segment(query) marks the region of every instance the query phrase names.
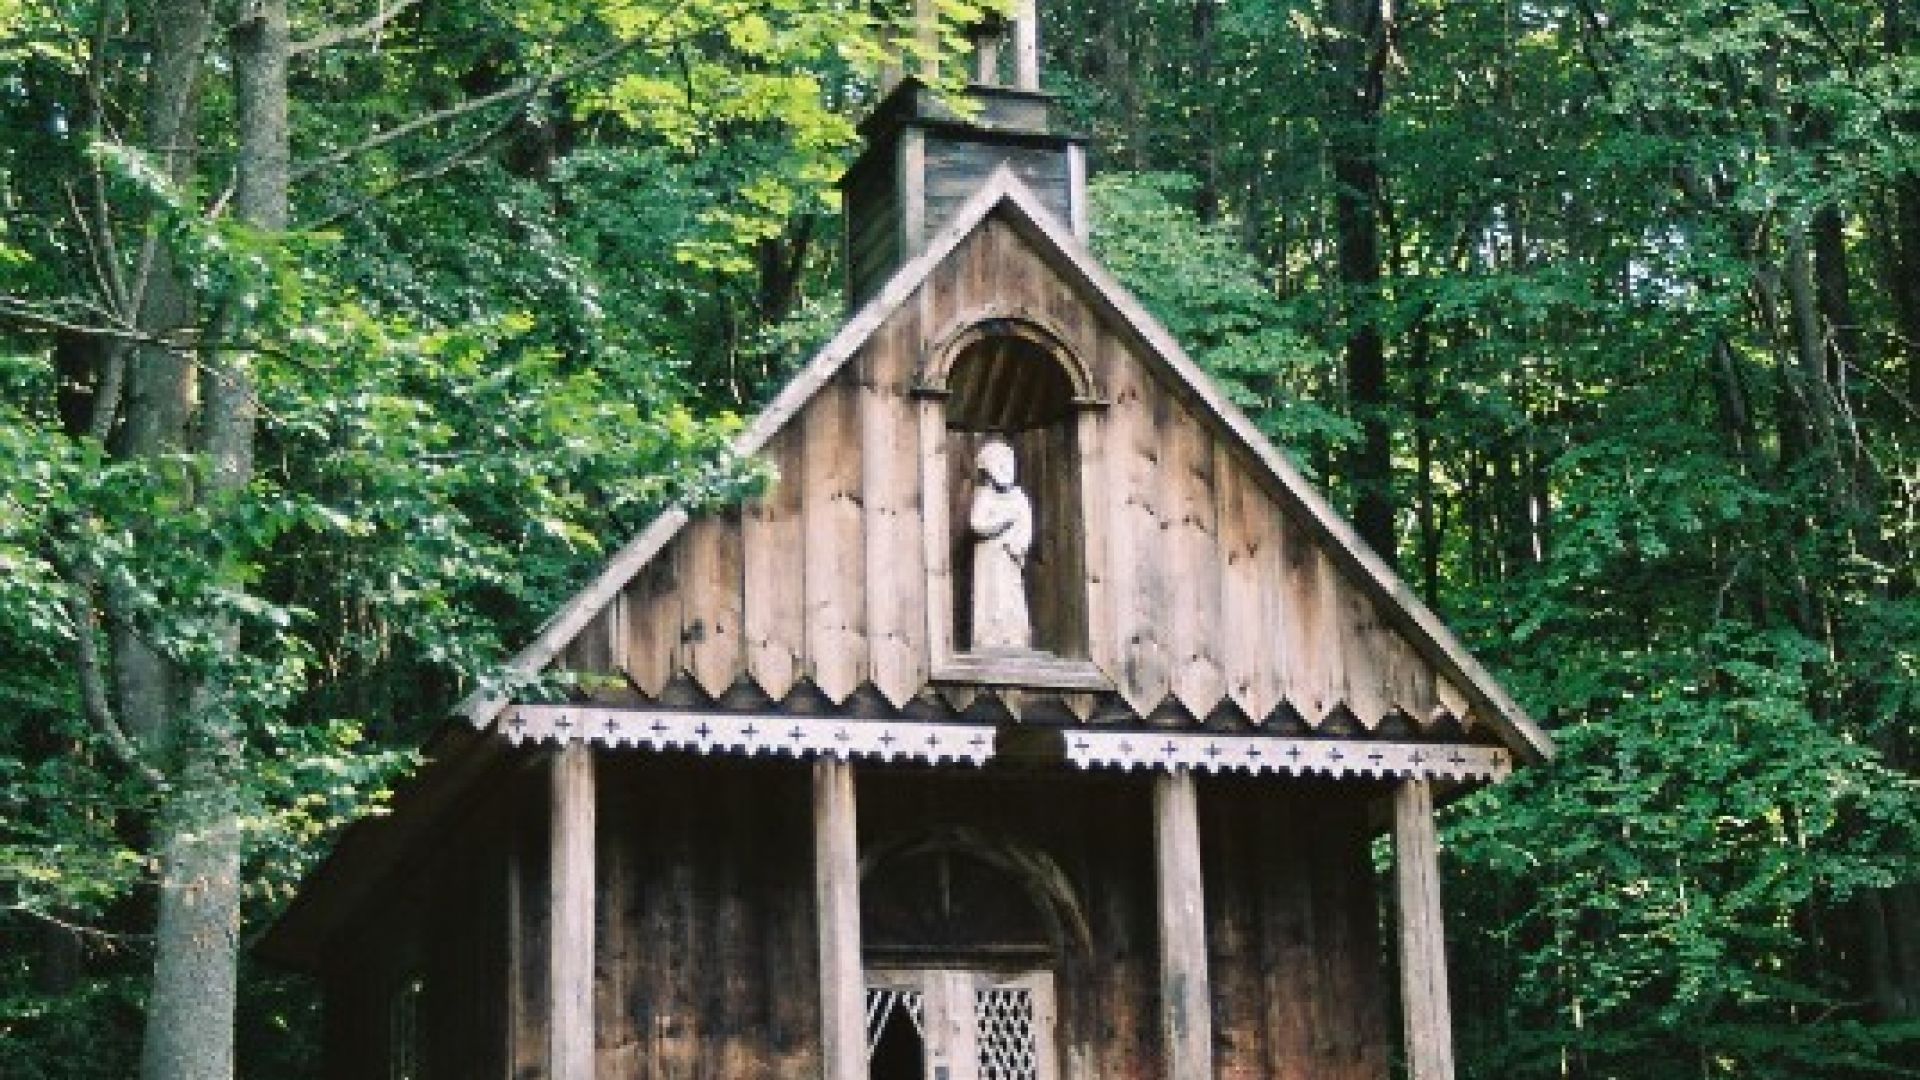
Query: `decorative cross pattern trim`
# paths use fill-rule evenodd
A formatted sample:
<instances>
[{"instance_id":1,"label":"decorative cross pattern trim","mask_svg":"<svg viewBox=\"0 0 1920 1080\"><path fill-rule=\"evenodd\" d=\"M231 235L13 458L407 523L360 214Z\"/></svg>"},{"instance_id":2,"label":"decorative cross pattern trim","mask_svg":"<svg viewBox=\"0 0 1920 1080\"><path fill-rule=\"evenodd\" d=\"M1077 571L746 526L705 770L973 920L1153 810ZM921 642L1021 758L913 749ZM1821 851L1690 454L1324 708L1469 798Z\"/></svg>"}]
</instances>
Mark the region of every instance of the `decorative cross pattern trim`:
<instances>
[{"instance_id":1,"label":"decorative cross pattern trim","mask_svg":"<svg viewBox=\"0 0 1920 1080\"><path fill-rule=\"evenodd\" d=\"M707 754L857 757L980 765L994 755L995 733L991 726L929 723L918 721L855 721L824 717L696 713L549 705L522 705L514 707L501 722L501 731L511 744L583 740L610 746L627 746L655 750L687 750Z\"/></svg>"},{"instance_id":2,"label":"decorative cross pattern trim","mask_svg":"<svg viewBox=\"0 0 1920 1080\"><path fill-rule=\"evenodd\" d=\"M1116 767L1124 769L1171 769L1179 767L1212 772L1286 773L1296 775L1358 776L1500 781L1512 772L1512 756L1505 748L1472 745L1205 735L1146 731L1123 732L1070 730L1066 736L1068 761L1079 767Z\"/></svg>"}]
</instances>

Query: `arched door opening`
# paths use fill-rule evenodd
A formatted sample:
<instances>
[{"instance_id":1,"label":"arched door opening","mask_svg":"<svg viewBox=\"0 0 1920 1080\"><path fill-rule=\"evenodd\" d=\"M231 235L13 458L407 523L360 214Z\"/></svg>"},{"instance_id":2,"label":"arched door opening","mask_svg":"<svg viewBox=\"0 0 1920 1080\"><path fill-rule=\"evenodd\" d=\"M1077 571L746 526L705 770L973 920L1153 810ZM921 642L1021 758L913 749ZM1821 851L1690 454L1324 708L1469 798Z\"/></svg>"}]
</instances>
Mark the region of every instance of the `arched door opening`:
<instances>
[{"instance_id":1,"label":"arched door opening","mask_svg":"<svg viewBox=\"0 0 1920 1080\"><path fill-rule=\"evenodd\" d=\"M870 1080L1057 1080L1055 971L1063 923L1046 894L1017 853L1001 852L958 830L893 849L874 862L862 877L862 923L867 972L867 1029Z\"/></svg>"}]
</instances>

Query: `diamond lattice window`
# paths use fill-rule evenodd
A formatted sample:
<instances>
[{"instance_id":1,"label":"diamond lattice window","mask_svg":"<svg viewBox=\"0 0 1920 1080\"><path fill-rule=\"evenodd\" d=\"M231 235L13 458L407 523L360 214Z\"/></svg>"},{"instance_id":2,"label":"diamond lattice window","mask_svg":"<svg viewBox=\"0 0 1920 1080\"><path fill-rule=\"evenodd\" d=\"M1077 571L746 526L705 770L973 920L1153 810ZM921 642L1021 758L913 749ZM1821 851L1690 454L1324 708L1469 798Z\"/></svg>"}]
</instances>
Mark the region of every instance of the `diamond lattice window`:
<instances>
[{"instance_id":1,"label":"diamond lattice window","mask_svg":"<svg viewBox=\"0 0 1920 1080\"><path fill-rule=\"evenodd\" d=\"M977 991L975 997L975 1016L977 1031L980 1080L1039 1080L1040 1076L1034 995L1030 989L1019 987L995 987Z\"/></svg>"}]
</instances>

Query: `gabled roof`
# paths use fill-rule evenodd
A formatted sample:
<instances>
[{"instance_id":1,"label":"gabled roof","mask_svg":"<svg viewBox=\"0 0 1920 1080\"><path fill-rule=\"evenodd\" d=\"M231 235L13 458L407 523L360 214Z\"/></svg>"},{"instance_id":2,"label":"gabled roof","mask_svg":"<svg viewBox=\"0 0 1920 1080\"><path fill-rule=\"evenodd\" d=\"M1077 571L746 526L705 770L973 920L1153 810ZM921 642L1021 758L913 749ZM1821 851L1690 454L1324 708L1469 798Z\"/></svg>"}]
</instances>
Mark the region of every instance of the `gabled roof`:
<instances>
[{"instance_id":1,"label":"gabled roof","mask_svg":"<svg viewBox=\"0 0 1920 1080\"><path fill-rule=\"evenodd\" d=\"M1144 354L1195 401L1206 420L1257 463L1271 492L1325 544L1330 555L1380 604L1381 610L1425 659L1467 693L1475 708L1519 759L1540 761L1552 755L1551 740L1390 568L1385 565L1291 463L1209 379L1164 328L1100 265L1089 250L1045 209L1013 173L1003 165L919 255L905 262L879 292L827 343L734 442L735 453L755 455L825 387L962 242L995 213L1002 214L1057 270L1084 290L1116 324L1131 333ZM666 511L611 558L596 579L570 599L510 663L509 669L528 675L544 670L687 525L689 514L678 508ZM510 695L482 691L461 704L459 711L475 727L488 727L511 703Z\"/></svg>"}]
</instances>

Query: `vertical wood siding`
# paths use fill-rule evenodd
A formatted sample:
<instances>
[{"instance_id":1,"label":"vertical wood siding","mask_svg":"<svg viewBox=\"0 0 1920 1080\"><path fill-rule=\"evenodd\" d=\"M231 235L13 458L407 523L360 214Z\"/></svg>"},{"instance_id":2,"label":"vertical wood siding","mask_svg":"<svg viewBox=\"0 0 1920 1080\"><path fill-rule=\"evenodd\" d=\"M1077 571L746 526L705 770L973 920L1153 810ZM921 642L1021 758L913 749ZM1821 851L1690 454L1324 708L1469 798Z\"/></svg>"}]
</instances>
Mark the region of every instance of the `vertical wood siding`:
<instances>
[{"instance_id":1,"label":"vertical wood siding","mask_svg":"<svg viewBox=\"0 0 1920 1080\"><path fill-rule=\"evenodd\" d=\"M952 605L957 591L947 575L965 572L965 548L924 542L921 516L963 513L972 443L924 424L914 390L928 346L979 313L1025 314L1053 327L1088 365L1108 406L1077 440L1067 428L1034 430L1015 440L1039 518L1063 518L1066 528L1040 530L1032 598L1038 622L1067 627L1057 651L1093 658L1137 716L1150 716L1170 699L1201 720L1227 704L1258 725L1285 705L1315 726L1341 706L1369 730L1397 711L1424 726L1444 707L1465 721L1466 696L1443 680L1301 525L1281 510L1254 469L1097 309L1006 223L991 216L872 337L865 347L770 443L765 455L779 477L770 491L741 510L693 522L568 649L561 662L572 669L619 674L652 697L681 675L716 699L744 679L778 702L804 678L835 704L869 683L896 708L925 690L947 609L930 619L927 604ZM948 459L922 462L933 437ZM1058 586L1091 577L1086 595Z\"/></svg>"}]
</instances>

